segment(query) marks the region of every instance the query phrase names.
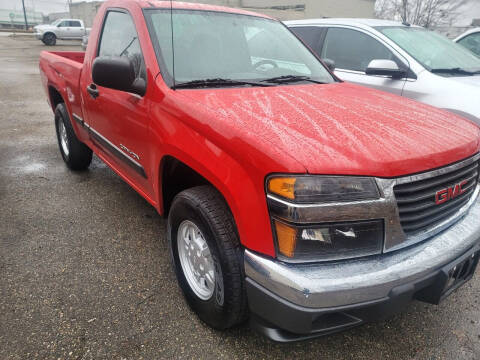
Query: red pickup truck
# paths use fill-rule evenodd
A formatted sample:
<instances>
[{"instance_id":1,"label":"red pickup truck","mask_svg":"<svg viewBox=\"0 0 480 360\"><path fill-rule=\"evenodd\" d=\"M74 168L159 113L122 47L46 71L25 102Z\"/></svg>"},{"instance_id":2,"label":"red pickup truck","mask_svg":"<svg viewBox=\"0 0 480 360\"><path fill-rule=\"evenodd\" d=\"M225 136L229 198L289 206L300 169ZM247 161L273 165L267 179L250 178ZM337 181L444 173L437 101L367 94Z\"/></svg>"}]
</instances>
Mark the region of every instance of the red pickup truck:
<instances>
[{"instance_id":1,"label":"red pickup truck","mask_svg":"<svg viewBox=\"0 0 480 360\"><path fill-rule=\"evenodd\" d=\"M196 4L133 0L108 0L102 5L94 24L86 52L42 52L40 62L41 77L54 115L60 152L69 169L78 170L88 169L93 152L163 215L168 216L167 236L178 281L191 308L210 326L224 330L249 318L253 327L276 341L291 341L335 332L391 314L415 299L437 304L473 276L480 254L480 207L479 192L480 130L476 125L455 115L404 98L342 82L317 57L280 22L265 16L235 9Z\"/></svg>"}]
</instances>

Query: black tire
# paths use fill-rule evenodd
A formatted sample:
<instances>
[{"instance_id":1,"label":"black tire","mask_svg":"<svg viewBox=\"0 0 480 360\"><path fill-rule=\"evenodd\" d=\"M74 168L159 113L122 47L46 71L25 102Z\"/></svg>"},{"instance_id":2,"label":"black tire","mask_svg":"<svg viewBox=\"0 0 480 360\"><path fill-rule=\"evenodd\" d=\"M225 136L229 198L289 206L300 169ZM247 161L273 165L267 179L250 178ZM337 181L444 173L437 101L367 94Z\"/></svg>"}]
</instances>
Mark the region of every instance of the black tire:
<instances>
[{"instance_id":1,"label":"black tire","mask_svg":"<svg viewBox=\"0 0 480 360\"><path fill-rule=\"evenodd\" d=\"M233 217L223 197L211 186L200 186L183 191L175 197L170 210L168 219L167 232L174 268L179 284L190 307L199 317L203 322L216 329L223 330L244 322L247 317L247 302L243 261L243 254ZM180 262L177 239L178 230L181 223L186 220L191 221L200 229L208 245L213 261L215 269L215 287L213 295L209 300L203 300L193 291L186 278Z\"/></svg>"},{"instance_id":2,"label":"black tire","mask_svg":"<svg viewBox=\"0 0 480 360\"><path fill-rule=\"evenodd\" d=\"M55 46L56 44L56 35L53 33L45 33L42 40L45 45L51 46Z\"/></svg>"},{"instance_id":3,"label":"black tire","mask_svg":"<svg viewBox=\"0 0 480 360\"><path fill-rule=\"evenodd\" d=\"M78 140L72 126L68 112L64 103L57 104L55 111L55 124L58 143L62 157L67 165L70 169L80 171L88 168L92 160L92 150L83 143ZM68 149L68 153L65 152L62 146L62 143L60 131L62 123L66 131L67 140L66 145Z\"/></svg>"}]
</instances>

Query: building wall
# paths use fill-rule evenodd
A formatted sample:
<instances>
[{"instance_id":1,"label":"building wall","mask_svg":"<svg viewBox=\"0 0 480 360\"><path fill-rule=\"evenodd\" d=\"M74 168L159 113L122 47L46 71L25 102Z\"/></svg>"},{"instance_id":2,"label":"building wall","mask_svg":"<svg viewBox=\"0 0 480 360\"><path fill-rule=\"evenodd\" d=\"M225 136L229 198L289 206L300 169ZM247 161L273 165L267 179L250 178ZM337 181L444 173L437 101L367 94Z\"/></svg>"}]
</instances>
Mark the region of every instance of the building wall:
<instances>
[{"instance_id":1,"label":"building wall","mask_svg":"<svg viewBox=\"0 0 480 360\"><path fill-rule=\"evenodd\" d=\"M448 25L438 26L433 29L441 33L450 38L455 38L467 31L475 27L480 26L480 0L469 0L463 7L459 8L456 14Z\"/></svg>"},{"instance_id":2,"label":"building wall","mask_svg":"<svg viewBox=\"0 0 480 360\"><path fill-rule=\"evenodd\" d=\"M16 28L22 28L25 24L23 11L4 9L0 9L0 27L11 28L11 27ZM26 12L28 25L31 27L35 25L43 23L43 18L42 13L28 10Z\"/></svg>"},{"instance_id":3,"label":"building wall","mask_svg":"<svg viewBox=\"0 0 480 360\"><path fill-rule=\"evenodd\" d=\"M472 23L476 20L480 20L480 0L469 0L465 5L458 10L458 16L456 16L451 25L457 27L467 27L472 26Z\"/></svg>"},{"instance_id":4,"label":"building wall","mask_svg":"<svg viewBox=\"0 0 480 360\"><path fill-rule=\"evenodd\" d=\"M70 18L70 13L68 12L58 12L54 13L50 13L46 18L46 22L50 23L58 19L69 18Z\"/></svg>"},{"instance_id":5,"label":"building wall","mask_svg":"<svg viewBox=\"0 0 480 360\"><path fill-rule=\"evenodd\" d=\"M351 18L375 18L374 14L375 0L320 0L306 1L307 4L306 9L306 17L309 18L332 17Z\"/></svg>"},{"instance_id":6,"label":"building wall","mask_svg":"<svg viewBox=\"0 0 480 360\"><path fill-rule=\"evenodd\" d=\"M239 3L244 7L271 15L282 20L310 18L335 17L341 17L374 18L374 14L375 0L275 0L239 0ZM229 0L232 2L237 0ZM282 7L286 9L281 10Z\"/></svg>"},{"instance_id":7,"label":"building wall","mask_svg":"<svg viewBox=\"0 0 480 360\"><path fill-rule=\"evenodd\" d=\"M70 4L70 17L80 19L84 21L86 27L91 27L96 14L102 3L101 1L94 1L90 2L77 2Z\"/></svg>"},{"instance_id":8,"label":"building wall","mask_svg":"<svg viewBox=\"0 0 480 360\"><path fill-rule=\"evenodd\" d=\"M224 6L244 8L248 10L259 12L283 20L291 20L309 18L332 17L360 17L369 18L374 17L374 8L375 0L185 0L189 2L205 3ZM101 4L100 0L99 1L87 2L71 3L70 8L71 18L80 18L86 23L87 27L91 27L96 13Z\"/></svg>"}]
</instances>

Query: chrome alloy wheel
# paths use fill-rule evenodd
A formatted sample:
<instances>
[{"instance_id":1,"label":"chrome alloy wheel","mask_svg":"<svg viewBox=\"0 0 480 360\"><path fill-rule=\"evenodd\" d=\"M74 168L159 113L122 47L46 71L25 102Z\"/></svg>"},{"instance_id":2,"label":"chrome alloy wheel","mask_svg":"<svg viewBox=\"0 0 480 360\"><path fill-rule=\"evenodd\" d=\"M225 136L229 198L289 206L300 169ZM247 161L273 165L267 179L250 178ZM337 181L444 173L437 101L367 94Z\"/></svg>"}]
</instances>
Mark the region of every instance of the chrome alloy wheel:
<instances>
[{"instance_id":1,"label":"chrome alloy wheel","mask_svg":"<svg viewBox=\"0 0 480 360\"><path fill-rule=\"evenodd\" d=\"M62 149L62 150L67 158L69 155L69 145L66 128L65 127L64 123L61 118L59 121L59 128L60 142Z\"/></svg>"},{"instance_id":2,"label":"chrome alloy wheel","mask_svg":"<svg viewBox=\"0 0 480 360\"><path fill-rule=\"evenodd\" d=\"M215 269L213 260L207 243L200 229L192 222L188 220L184 220L179 226L177 234L177 242L179 258L184 275L190 287L199 298L206 301L212 297L215 289Z\"/></svg>"}]
</instances>

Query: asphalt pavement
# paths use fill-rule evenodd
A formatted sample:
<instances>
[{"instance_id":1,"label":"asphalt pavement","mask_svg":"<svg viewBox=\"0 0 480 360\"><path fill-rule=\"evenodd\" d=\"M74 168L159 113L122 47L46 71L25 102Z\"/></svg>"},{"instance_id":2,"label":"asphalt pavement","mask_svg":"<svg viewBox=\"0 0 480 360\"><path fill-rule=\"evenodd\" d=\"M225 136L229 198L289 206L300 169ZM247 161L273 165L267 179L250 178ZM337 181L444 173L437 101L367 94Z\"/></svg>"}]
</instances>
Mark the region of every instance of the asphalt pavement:
<instances>
[{"instance_id":1,"label":"asphalt pavement","mask_svg":"<svg viewBox=\"0 0 480 360\"><path fill-rule=\"evenodd\" d=\"M171 266L165 235L165 222L150 205L99 160L95 157L89 171L78 173L70 172L62 161L56 141L53 117L41 85L38 67L39 53L43 50L81 50L78 42L59 42L58 46L49 48L34 39L0 36L0 359L220 359L471 359L480 360L480 275L439 306L414 303L404 312L388 320L370 324L335 335L293 344L276 344L253 332L245 325L222 333L209 328L199 321L187 306L177 285Z\"/></svg>"}]
</instances>

